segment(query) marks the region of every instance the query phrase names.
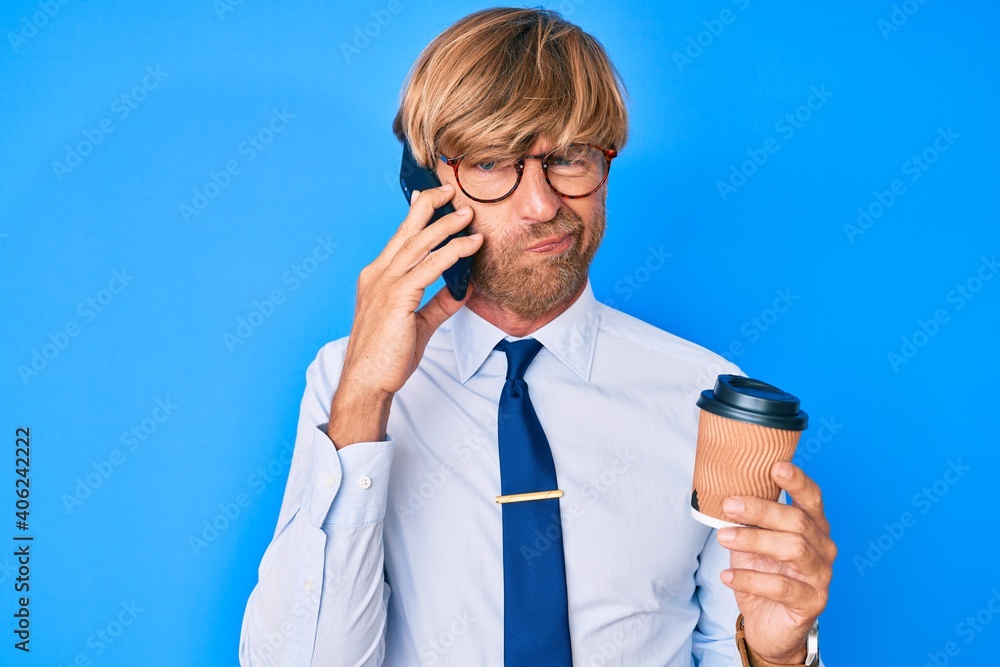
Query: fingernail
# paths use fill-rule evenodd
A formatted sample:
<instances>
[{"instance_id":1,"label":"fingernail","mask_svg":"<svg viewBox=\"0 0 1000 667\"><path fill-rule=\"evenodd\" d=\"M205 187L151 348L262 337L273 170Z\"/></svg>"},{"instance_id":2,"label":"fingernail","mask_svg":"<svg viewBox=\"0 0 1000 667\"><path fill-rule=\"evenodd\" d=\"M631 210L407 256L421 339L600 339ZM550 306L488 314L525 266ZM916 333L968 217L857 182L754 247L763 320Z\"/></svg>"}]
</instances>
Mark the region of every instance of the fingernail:
<instances>
[{"instance_id":1,"label":"fingernail","mask_svg":"<svg viewBox=\"0 0 1000 667\"><path fill-rule=\"evenodd\" d=\"M482 239L482 234L480 233L475 233L470 235L470 238L477 239L477 240Z\"/></svg>"},{"instance_id":2,"label":"fingernail","mask_svg":"<svg viewBox=\"0 0 1000 667\"><path fill-rule=\"evenodd\" d=\"M740 514L744 509L744 505L743 501L737 498L727 498L724 502L723 509L730 514Z\"/></svg>"},{"instance_id":3,"label":"fingernail","mask_svg":"<svg viewBox=\"0 0 1000 667\"><path fill-rule=\"evenodd\" d=\"M723 582L728 584L732 582L734 578L734 574L732 570L728 569L722 571L720 577Z\"/></svg>"},{"instance_id":4,"label":"fingernail","mask_svg":"<svg viewBox=\"0 0 1000 667\"><path fill-rule=\"evenodd\" d=\"M454 186L453 186L449 183L447 183L443 185L442 184L441 189L444 191L452 191L454 190Z\"/></svg>"},{"instance_id":5,"label":"fingernail","mask_svg":"<svg viewBox=\"0 0 1000 667\"><path fill-rule=\"evenodd\" d=\"M468 205L464 205L460 207L459 207L456 212L460 215L466 215L470 213L471 211L470 207Z\"/></svg>"},{"instance_id":6,"label":"fingernail","mask_svg":"<svg viewBox=\"0 0 1000 667\"><path fill-rule=\"evenodd\" d=\"M420 192L419 190L413 190L411 194L410 202L411 204L416 201L417 197L419 196Z\"/></svg>"},{"instance_id":7,"label":"fingernail","mask_svg":"<svg viewBox=\"0 0 1000 667\"><path fill-rule=\"evenodd\" d=\"M729 543L734 541L736 537L736 530L732 528L721 528L718 533L720 541L724 542Z\"/></svg>"},{"instance_id":8,"label":"fingernail","mask_svg":"<svg viewBox=\"0 0 1000 667\"><path fill-rule=\"evenodd\" d=\"M780 478L786 478L790 477L791 473L791 468L789 464L785 462L780 462L776 464L776 475Z\"/></svg>"}]
</instances>

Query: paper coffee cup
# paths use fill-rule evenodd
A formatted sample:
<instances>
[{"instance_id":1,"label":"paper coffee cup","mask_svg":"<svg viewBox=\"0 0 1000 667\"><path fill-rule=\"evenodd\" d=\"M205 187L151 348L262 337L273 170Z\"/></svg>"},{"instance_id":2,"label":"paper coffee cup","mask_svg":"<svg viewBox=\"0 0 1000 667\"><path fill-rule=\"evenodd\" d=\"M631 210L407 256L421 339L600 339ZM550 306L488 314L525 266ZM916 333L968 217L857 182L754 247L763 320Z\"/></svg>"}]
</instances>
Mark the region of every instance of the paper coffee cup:
<instances>
[{"instance_id":1,"label":"paper coffee cup","mask_svg":"<svg viewBox=\"0 0 1000 667\"><path fill-rule=\"evenodd\" d=\"M714 390L704 390L696 403L701 409L699 422L691 501L691 515L703 524L716 528L741 525L726 521L722 505L725 498L737 495L750 495L774 501L778 499L781 489L771 480L770 471L776 461L791 461L802 431L807 428L808 415L799 409L799 399L765 382L743 376L719 375Z\"/></svg>"}]
</instances>

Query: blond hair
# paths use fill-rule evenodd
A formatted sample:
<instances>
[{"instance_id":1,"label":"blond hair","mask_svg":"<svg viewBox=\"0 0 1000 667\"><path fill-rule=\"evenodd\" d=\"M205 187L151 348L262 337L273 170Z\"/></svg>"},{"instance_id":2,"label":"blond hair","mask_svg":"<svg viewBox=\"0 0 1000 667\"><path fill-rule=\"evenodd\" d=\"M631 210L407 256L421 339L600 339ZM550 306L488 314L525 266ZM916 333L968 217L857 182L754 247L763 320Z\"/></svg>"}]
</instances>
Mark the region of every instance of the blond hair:
<instances>
[{"instance_id":1,"label":"blond hair","mask_svg":"<svg viewBox=\"0 0 1000 667\"><path fill-rule=\"evenodd\" d=\"M450 155L464 154L474 147L492 155L513 156L525 153L538 137L545 136L558 148L578 140L620 150L627 142L628 128L625 87L620 75L598 40L549 9L496 8L479 11L462 18L435 38L418 57L403 86L399 110L393 122L393 132L401 142L408 137L416 160L427 167L434 163L437 151L448 150Z\"/></svg>"}]
</instances>

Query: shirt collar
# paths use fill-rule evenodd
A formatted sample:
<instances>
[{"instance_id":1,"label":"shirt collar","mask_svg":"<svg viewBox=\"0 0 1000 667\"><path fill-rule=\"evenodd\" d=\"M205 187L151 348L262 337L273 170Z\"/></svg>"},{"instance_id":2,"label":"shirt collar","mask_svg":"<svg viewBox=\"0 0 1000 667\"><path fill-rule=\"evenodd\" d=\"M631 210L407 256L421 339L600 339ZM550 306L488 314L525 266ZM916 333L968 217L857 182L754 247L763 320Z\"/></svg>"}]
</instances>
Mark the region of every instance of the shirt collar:
<instances>
[{"instance_id":1,"label":"shirt collar","mask_svg":"<svg viewBox=\"0 0 1000 667\"><path fill-rule=\"evenodd\" d=\"M554 319L524 338L535 338L559 360L585 381L589 381L601 317L599 304L594 296L588 275L585 287L578 298L563 312ZM506 333L468 308L464 305L444 323L441 328L450 331L460 382L464 383L475 374L499 341L508 337Z\"/></svg>"}]
</instances>

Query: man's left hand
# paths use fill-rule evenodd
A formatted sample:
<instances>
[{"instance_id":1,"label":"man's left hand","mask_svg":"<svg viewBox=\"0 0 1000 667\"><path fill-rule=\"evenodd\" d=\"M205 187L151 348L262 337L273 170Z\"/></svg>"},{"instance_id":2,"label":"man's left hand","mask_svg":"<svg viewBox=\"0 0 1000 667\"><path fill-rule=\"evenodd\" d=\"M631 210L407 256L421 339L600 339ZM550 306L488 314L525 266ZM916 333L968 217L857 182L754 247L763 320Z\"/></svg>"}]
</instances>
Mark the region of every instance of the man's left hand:
<instances>
[{"instance_id":1,"label":"man's left hand","mask_svg":"<svg viewBox=\"0 0 1000 667\"><path fill-rule=\"evenodd\" d=\"M799 467L787 462L778 462L771 468L772 479L793 498L793 505L787 505L750 496L735 496L726 500L724 507L728 520L748 527L718 529L719 543L730 550L730 568L721 573L722 582L734 590L738 606L743 615L746 641L753 651L769 662L781 664L803 664L806 656L806 637L813 622L825 608L837 549L830 537L830 527L824 513L820 488Z\"/></svg>"}]
</instances>

